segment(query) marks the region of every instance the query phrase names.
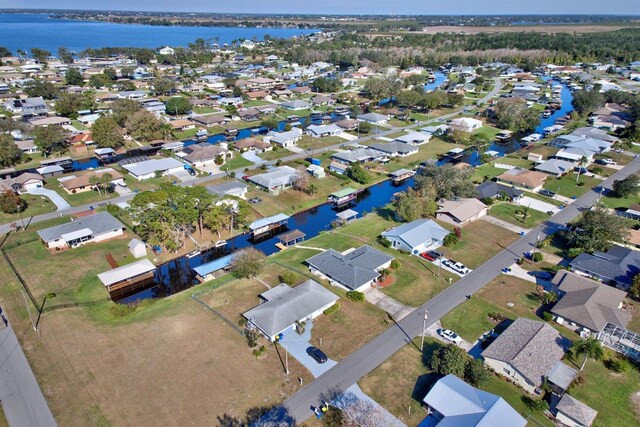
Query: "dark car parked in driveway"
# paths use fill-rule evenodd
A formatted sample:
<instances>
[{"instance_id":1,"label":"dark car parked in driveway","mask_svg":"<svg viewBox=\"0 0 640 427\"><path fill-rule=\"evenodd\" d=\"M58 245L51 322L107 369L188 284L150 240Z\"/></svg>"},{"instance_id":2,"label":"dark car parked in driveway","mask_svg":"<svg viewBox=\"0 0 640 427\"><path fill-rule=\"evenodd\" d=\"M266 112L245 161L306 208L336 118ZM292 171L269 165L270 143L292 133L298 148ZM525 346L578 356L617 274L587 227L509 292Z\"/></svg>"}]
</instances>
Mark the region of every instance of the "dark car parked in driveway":
<instances>
[{"instance_id":1,"label":"dark car parked in driveway","mask_svg":"<svg viewBox=\"0 0 640 427\"><path fill-rule=\"evenodd\" d=\"M306 350L307 354L314 359L317 363L321 364L327 362L328 359L324 352L323 352L319 349L313 346L306 348Z\"/></svg>"}]
</instances>

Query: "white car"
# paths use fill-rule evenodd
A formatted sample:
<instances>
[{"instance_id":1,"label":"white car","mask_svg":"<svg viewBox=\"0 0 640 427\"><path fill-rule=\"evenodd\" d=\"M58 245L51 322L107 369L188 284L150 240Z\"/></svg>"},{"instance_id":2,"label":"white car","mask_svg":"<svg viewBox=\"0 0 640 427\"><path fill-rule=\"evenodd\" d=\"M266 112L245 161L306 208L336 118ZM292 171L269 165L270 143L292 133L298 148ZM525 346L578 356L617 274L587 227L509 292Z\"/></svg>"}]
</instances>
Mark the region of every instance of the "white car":
<instances>
[{"instance_id":1,"label":"white car","mask_svg":"<svg viewBox=\"0 0 640 427\"><path fill-rule=\"evenodd\" d=\"M438 329L437 332L441 337L456 344L462 343L462 339L454 332L450 330L446 329Z\"/></svg>"},{"instance_id":2,"label":"white car","mask_svg":"<svg viewBox=\"0 0 640 427\"><path fill-rule=\"evenodd\" d=\"M444 261L443 260L442 264L447 267L462 275L467 275L470 271L468 268L461 263L450 260L448 259Z\"/></svg>"}]
</instances>

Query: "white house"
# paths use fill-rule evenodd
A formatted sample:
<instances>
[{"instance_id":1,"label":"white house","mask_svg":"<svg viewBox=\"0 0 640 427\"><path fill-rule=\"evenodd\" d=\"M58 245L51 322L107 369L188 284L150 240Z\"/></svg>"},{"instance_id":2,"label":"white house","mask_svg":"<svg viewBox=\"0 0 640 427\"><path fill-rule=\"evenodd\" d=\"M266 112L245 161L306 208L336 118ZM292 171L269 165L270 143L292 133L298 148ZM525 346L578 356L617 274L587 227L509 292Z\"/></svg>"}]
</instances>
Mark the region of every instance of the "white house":
<instances>
[{"instance_id":1,"label":"white house","mask_svg":"<svg viewBox=\"0 0 640 427\"><path fill-rule=\"evenodd\" d=\"M158 174L163 176L172 174L184 169L184 163L181 162L173 158L162 158L156 159L145 160L140 162L122 165L122 167L128 171L132 177L138 180L143 180L153 178Z\"/></svg>"},{"instance_id":2,"label":"white house","mask_svg":"<svg viewBox=\"0 0 640 427\"><path fill-rule=\"evenodd\" d=\"M167 46L160 49L159 52L160 55L173 55L175 54L175 50L172 48L168 46Z\"/></svg>"},{"instance_id":3,"label":"white house","mask_svg":"<svg viewBox=\"0 0 640 427\"><path fill-rule=\"evenodd\" d=\"M283 132L270 132L265 136L264 141L271 143L276 144L284 148L288 148L296 145L302 136L304 132L299 128L295 127L290 130Z\"/></svg>"},{"instance_id":4,"label":"white house","mask_svg":"<svg viewBox=\"0 0 640 427\"><path fill-rule=\"evenodd\" d=\"M107 212L100 212L64 224L40 230L37 233L48 248L52 249L73 248L84 244L104 241L119 236L123 235L125 226Z\"/></svg>"},{"instance_id":5,"label":"white house","mask_svg":"<svg viewBox=\"0 0 640 427\"><path fill-rule=\"evenodd\" d=\"M449 232L434 221L426 219L420 219L406 223L387 231L383 232L382 236L391 242L392 249L407 251L413 254L417 254L440 247L443 243L443 239Z\"/></svg>"},{"instance_id":6,"label":"white house","mask_svg":"<svg viewBox=\"0 0 640 427\"><path fill-rule=\"evenodd\" d=\"M334 124L328 125L311 125L307 127L306 133L314 137L338 136L338 135L342 134L342 128Z\"/></svg>"},{"instance_id":7,"label":"white house","mask_svg":"<svg viewBox=\"0 0 640 427\"><path fill-rule=\"evenodd\" d=\"M366 113L368 114L364 114L357 116L357 120L360 121L366 122L377 125L385 125L389 120L389 116L377 113Z\"/></svg>"},{"instance_id":8,"label":"white house","mask_svg":"<svg viewBox=\"0 0 640 427\"><path fill-rule=\"evenodd\" d=\"M463 117L464 118L459 118L451 120L450 126L450 130L457 130L466 132L470 133L476 130L481 128L483 126L483 122L479 120L471 118Z\"/></svg>"}]
</instances>

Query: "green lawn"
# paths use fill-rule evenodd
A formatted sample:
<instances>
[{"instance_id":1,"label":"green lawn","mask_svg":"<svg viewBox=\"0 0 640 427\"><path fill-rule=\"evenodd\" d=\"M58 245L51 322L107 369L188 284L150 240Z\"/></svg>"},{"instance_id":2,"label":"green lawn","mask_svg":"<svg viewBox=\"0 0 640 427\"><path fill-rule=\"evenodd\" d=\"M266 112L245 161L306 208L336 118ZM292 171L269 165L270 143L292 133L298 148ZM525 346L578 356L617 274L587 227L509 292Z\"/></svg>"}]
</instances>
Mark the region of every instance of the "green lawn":
<instances>
[{"instance_id":1,"label":"green lawn","mask_svg":"<svg viewBox=\"0 0 640 427\"><path fill-rule=\"evenodd\" d=\"M500 396L527 420L529 426L546 426L553 427L554 423L549 420L546 416L540 412L531 410L522 400L522 398L525 394L519 387L496 375L492 375L490 379L487 383L480 387L481 389Z\"/></svg>"},{"instance_id":2,"label":"green lawn","mask_svg":"<svg viewBox=\"0 0 640 427\"><path fill-rule=\"evenodd\" d=\"M629 208L632 204L636 204L640 203L640 196L631 197L627 198L619 198L607 196L603 196L600 201L606 206L613 209L619 209L625 208L623 209Z\"/></svg>"},{"instance_id":3,"label":"green lawn","mask_svg":"<svg viewBox=\"0 0 640 427\"><path fill-rule=\"evenodd\" d=\"M0 211L0 222L5 223L14 221L19 225L21 216L27 222L29 217L51 212L56 210L56 206L47 198L35 195L24 194L19 197L28 203L27 209L20 214L8 214Z\"/></svg>"},{"instance_id":4,"label":"green lawn","mask_svg":"<svg viewBox=\"0 0 640 427\"><path fill-rule=\"evenodd\" d=\"M477 183L481 183L485 181L490 180L500 175L506 171L505 169L497 168L493 166L493 163L488 163L479 166L475 168L472 176L472 180Z\"/></svg>"},{"instance_id":5,"label":"green lawn","mask_svg":"<svg viewBox=\"0 0 640 427\"><path fill-rule=\"evenodd\" d=\"M566 197L577 197L583 194L592 188L599 185L601 181L595 178L581 175L578 181L584 185L580 185L576 184L576 175L572 173L564 176L558 179L553 178L549 178L544 185L544 188Z\"/></svg>"},{"instance_id":6,"label":"green lawn","mask_svg":"<svg viewBox=\"0 0 640 427\"><path fill-rule=\"evenodd\" d=\"M491 216L525 228L532 228L549 218L548 214L533 209L529 209L529 215L523 223L522 218L523 217L515 212L522 212L525 207L504 202L492 206L489 212Z\"/></svg>"},{"instance_id":7,"label":"green lawn","mask_svg":"<svg viewBox=\"0 0 640 427\"><path fill-rule=\"evenodd\" d=\"M173 137L177 140L182 140L193 139L196 135L198 129L196 126L196 128L184 130L184 131L175 132Z\"/></svg>"},{"instance_id":8,"label":"green lawn","mask_svg":"<svg viewBox=\"0 0 640 427\"><path fill-rule=\"evenodd\" d=\"M91 190L74 194L70 194L60 186L58 179L52 177L47 179L47 183L45 184L45 188L55 191L72 206L78 206L93 203L100 203L108 200L111 198L119 196L115 191L106 192L102 191L100 195L97 190Z\"/></svg>"},{"instance_id":9,"label":"green lawn","mask_svg":"<svg viewBox=\"0 0 640 427\"><path fill-rule=\"evenodd\" d=\"M299 141L298 144L299 147L305 150L313 150L349 142L344 139L337 136L329 136L321 138L314 138L308 135L304 135Z\"/></svg>"},{"instance_id":10,"label":"green lawn","mask_svg":"<svg viewBox=\"0 0 640 427\"><path fill-rule=\"evenodd\" d=\"M483 126L479 129L473 132L474 135L482 136L488 140L493 140L498 133L502 131L501 130L497 128L490 126L486 125L484 126Z\"/></svg>"},{"instance_id":11,"label":"green lawn","mask_svg":"<svg viewBox=\"0 0 640 427\"><path fill-rule=\"evenodd\" d=\"M273 149L273 150L258 154L259 157L263 159L268 161L280 159L282 158L293 154L292 152L286 149L282 148L278 149Z\"/></svg>"},{"instance_id":12,"label":"green lawn","mask_svg":"<svg viewBox=\"0 0 640 427\"><path fill-rule=\"evenodd\" d=\"M223 169L227 169L232 170L249 167L253 165L253 163L243 157L238 153L236 153L232 159L227 162Z\"/></svg>"},{"instance_id":13,"label":"green lawn","mask_svg":"<svg viewBox=\"0 0 640 427\"><path fill-rule=\"evenodd\" d=\"M552 198L528 191L525 191L524 196L534 199L542 201L546 203L552 204L556 206L560 206L565 204L561 202L553 198Z\"/></svg>"}]
</instances>

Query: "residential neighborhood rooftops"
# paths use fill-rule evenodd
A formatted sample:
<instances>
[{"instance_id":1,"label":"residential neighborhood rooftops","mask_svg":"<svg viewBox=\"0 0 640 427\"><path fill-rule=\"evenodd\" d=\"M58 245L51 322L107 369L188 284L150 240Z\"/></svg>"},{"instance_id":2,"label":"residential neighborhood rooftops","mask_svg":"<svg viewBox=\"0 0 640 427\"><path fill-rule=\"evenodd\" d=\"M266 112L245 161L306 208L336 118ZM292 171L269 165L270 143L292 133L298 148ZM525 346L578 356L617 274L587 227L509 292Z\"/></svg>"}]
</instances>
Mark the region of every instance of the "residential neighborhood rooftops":
<instances>
[{"instance_id":1,"label":"residential neighborhood rooftops","mask_svg":"<svg viewBox=\"0 0 640 427\"><path fill-rule=\"evenodd\" d=\"M231 194L240 191L240 192L248 188L248 185L239 181L235 180L229 180L231 181L226 181L219 184L207 186L207 190L211 193L220 196Z\"/></svg>"},{"instance_id":2,"label":"residential neighborhood rooftops","mask_svg":"<svg viewBox=\"0 0 640 427\"><path fill-rule=\"evenodd\" d=\"M97 276L104 286L109 286L122 281L147 273L155 270L156 266L152 262L147 259L145 259L129 264L98 274Z\"/></svg>"},{"instance_id":3,"label":"residential neighborhood rooftops","mask_svg":"<svg viewBox=\"0 0 640 427\"><path fill-rule=\"evenodd\" d=\"M570 264L573 269L585 272L594 275L603 280L613 281L624 287L630 286L634 275L640 272L640 251L636 251L616 245L612 247L609 251L605 253L597 251L592 254L582 253L572 260Z\"/></svg>"},{"instance_id":4,"label":"residential neighborhood rooftops","mask_svg":"<svg viewBox=\"0 0 640 427\"><path fill-rule=\"evenodd\" d=\"M513 168L496 177L501 181L507 182L517 186L521 186L529 188L536 188L542 186L548 176L547 174L540 172L517 168Z\"/></svg>"},{"instance_id":5,"label":"residential neighborhood rooftops","mask_svg":"<svg viewBox=\"0 0 640 427\"><path fill-rule=\"evenodd\" d=\"M383 232L381 236L388 237L396 237L402 240L410 247L415 247L426 241L441 241L450 232L431 219L419 219L408 223L405 223L388 231Z\"/></svg>"},{"instance_id":6,"label":"residential neighborhood rooftops","mask_svg":"<svg viewBox=\"0 0 640 427\"><path fill-rule=\"evenodd\" d=\"M184 167L183 163L173 158L161 158L157 159L152 159L130 164L126 164L121 166L136 176L141 176L151 174L157 172L166 171L172 169Z\"/></svg>"},{"instance_id":7,"label":"residential neighborhood rooftops","mask_svg":"<svg viewBox=\"0 0 640 427\"><path fill-rule=\"evenodd\" d=\"M279 187L286 187L291 185L298 179L297 170L289 166L281 166L264 173L251 176L249 180L254 183L268 189Z\"/></svg>"},{"instance_id":8,"label":"residential neighborhood rooftops","mask_svg":"<svg viewBox=\"0 0 640 427\"><path fill-rule=\"evenodd\" d=\"M519 197L524 193L523 191L510 186L503 185L492 181L487 181L478 185L476 188L478 192L478 198L482 199L487 198L492 198L498 196L503 192L508 198L513 199Z\"/></svg>"},{"instance_id":9,"label":"residential neighborhood rooftops","mask_svg":"<svg viewBox=\"0 0 640 427\"><path fill-rule=\"evenodd\" d=\"M591 426L596 417L598 412L580 401L574 398L568 394L564 394L556 406L556 410L557 410L565 414L582 425L587 426Z\"/></svg>"},{"instance_id":10,"label":"residential neighborhood rooftops","mask_svg":"<svg viewBox=\"0 0 640 427\"><path fill-rule=\"evenodd\" d=\"M96 235L115 230L124 228L124 225L107 212L100 212L93 215L85 216L80 219L56 226L40 230L37 232L41 239L46 243L61 239L64 235L68 235L83 230L89 230L92 232L84 235Z\"/></svg>"}]
</instances>

